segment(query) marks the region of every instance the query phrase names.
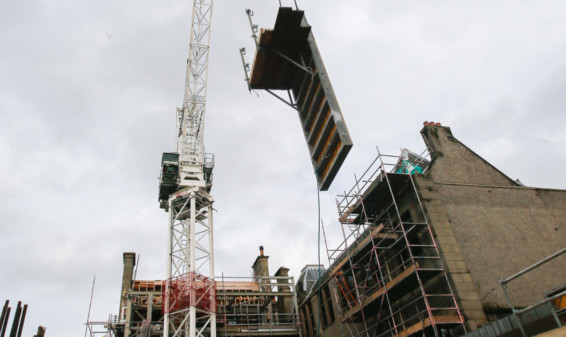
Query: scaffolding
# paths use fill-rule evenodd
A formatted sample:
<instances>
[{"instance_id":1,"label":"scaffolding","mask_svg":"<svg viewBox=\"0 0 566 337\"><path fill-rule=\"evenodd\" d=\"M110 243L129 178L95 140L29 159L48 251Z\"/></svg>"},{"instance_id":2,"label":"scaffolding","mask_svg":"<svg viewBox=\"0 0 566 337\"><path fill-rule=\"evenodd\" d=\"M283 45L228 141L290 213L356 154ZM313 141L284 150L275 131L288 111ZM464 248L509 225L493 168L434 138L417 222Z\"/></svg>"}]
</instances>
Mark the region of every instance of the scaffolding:
<instances>
[{"instance_id":1,"label":"scaffolding","mask_svg":"<svg viewBox=\"0 0 566 337\"><path fill-rule=\"evenodd\" d=\"M124 306L116 320L111 326L112 330L114 334L107 336L126 337L159 337L163 336L164 322L162 313L163 307L162 301L164 289L163 285L165 281L157 280L134 280L126 295Z\"/></svg>"},{"instance_id":2,"label":"scaffolding","mask_svg":"<svg viewBox=\"0 0 566 337\"><path fill-rule=\"evenodd\" d=\"M300 336L300 319L297 308L297 299L293 277L287 276L257 276L252 279L228 277L217 281L217 301L218 305L217 318L218 333L222 336Z\"/></svg>"},{"instance_id":3,"label":"scaffolding","mask_svg":"<svg viewBox=\"0 0 566 337\"><path fill-rule=\"evenodd\" d=\"M256 276L252 278L234 277L212 280L197 273L190 273L167 280L135 280L127 288L119 316L110 316L108 321L88 321L85 336L94 337L164 337L164 317L167 313L183 310L182 308L192 307L196 308L195 322L197 326L205 326L208 318L203 312L213 312L218 318L218 334L222 336L248 336L261 337L265 336L300 337L301 320L297 312L297 296L293 277L287 275L288 269L281 267L275 276ZM174 321L170 324L182 325L179 321ZM174 316L169 319L176 320L180 318Z\"/></svg>"},{"instance_id":4,"label":"scaffolding","mask_svg":"<svg viewBox=\"0 0 566 337\"><path fill-rule=\"evenodd\" d=\"M342 243L335 249L326 248L330 265L329 274L334 286L335 297L343 330L351 336L370 336L374 337L389 336L442 336L452 331L462 331L464 320L453 293L434 238L414 182L413 174L425 172L428 166L428 154L416 155L405 151L399 156L383 155L377 148L378 155L361 177L356 177L354 186L336 199L343 237Z\"/></svg>"},{"instance_id":5,"label":"scaffolding","mask_svg":"<svg viewBox=\"0 0 566 337\"><path fill-rule=\"evenodd\" d=\"M92 337L116 337L115 330L118 323L118 316L110 314L107 321L87 321L86 325L85 336Z\"/></svg>"}]
</instances>

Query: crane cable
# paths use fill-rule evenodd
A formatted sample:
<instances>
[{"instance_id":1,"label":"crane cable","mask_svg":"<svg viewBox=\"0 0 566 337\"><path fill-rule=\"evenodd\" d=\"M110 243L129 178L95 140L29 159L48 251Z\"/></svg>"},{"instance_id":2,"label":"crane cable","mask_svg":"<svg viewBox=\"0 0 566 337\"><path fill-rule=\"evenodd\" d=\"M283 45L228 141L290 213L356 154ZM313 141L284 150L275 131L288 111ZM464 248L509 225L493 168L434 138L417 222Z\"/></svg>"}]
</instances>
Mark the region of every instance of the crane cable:
<instances>
[{"instance_id":1,"label":"crane cable","mask_svg":"<svg viewBox=\"0 0 566 337\"><path fill-rule=\"evenodd\" d=\"M317 187L317 193L318 225L318 243L317 247L318 265L318 279L317 283L321 282L321 259L320 255L321 223L320 191ZM324 305L322 302L322 289L321 284L319 284L318 295L319 308L318 313L318 319L317 336L320 336L321 321L322 315L322 305Z\"/></svg>"}]
</instances>

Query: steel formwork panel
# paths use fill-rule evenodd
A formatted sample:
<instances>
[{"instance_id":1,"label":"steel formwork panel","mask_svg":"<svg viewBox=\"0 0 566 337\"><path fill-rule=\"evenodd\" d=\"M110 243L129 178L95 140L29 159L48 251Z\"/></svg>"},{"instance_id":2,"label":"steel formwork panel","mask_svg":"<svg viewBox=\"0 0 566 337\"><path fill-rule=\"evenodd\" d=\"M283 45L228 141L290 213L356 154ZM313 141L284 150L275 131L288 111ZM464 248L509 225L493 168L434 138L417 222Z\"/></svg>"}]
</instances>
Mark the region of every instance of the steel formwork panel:
<instances>
[{"instance_id":1,"label":"steel formwork panel","mask_svg":"<svg viewBox=\"0 0 566 337\"><path fill-rule=\"evenodd\" d=\"M279 90L288 90L293 96L292 106L297 110L309 151L318 186L321 191L327 190L345 159L353 144L329 78L313 35L302 11L280 7L273 30L262 30L257 45L257 49L252 68L249 84L250 89Z\"/></svg>"},{"instance_id":2,"label":"steel formwork panel","mask_svg":"<svg viewBox=\"0 0 566 337\"><path fill-rule=\"evenodd\" d=\"M300 26L304 16L304 11L294 11L290 8L281 8L278 14L275 25L273 30L268 30L262 29L259 39L259 48L254 59L250 80L250 85L252 89L288 90L292 89L301 70L281 57L277 56L276 50L284 50L294 58L298 59L307 42L307 39L311 31L311 26Z\"/></svg>"}]
</instances>

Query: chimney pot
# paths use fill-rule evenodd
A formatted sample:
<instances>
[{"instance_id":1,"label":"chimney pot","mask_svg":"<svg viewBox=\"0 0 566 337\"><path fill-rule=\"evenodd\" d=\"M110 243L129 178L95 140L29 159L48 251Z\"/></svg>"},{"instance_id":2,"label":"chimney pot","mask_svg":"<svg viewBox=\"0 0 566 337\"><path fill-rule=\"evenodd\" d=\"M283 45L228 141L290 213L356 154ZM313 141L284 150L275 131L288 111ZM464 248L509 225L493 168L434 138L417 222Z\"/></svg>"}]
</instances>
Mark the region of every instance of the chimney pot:
<instances>
[{"instance_id":1,"label":"chimney pot","mask_svg":"<svg viewBox=\"0 0 566 337\"><path fill-rule=\"evenodd\" d=\"M260 253L261 254L259 255L264 256L264 247L262 246L259 247Z\"/></svg>"}]
</instances>

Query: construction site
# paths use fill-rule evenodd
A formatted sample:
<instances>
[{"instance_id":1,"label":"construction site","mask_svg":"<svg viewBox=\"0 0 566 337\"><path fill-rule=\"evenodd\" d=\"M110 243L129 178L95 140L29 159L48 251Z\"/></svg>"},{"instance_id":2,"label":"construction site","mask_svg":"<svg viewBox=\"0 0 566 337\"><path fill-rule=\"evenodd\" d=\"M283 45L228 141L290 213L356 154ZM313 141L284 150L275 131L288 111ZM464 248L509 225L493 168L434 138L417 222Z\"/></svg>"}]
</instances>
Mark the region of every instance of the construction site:
<instances>
[{"instance_id":1,"label":"construction site","mask_svg":"<svg viewBox=\"0 0 566 337\"><path fill-rule=\"evenodd\" d=\"M84 336L129 337L279 336L290 337L395 337L424 336L459 337L566 336L566 226L566 190L530 187L510 178L460 141L450 128L438 122L424 121L420 134L425 150L417 153L403 148L400 153L384 154L377 147L375 156L357 165L359 171L349 186L343 186L344 193L336 196L336 217L341 235L338 246L327 235L328 229L318 219L328 264L318 261L305 261L299 278L295 279L286 267L270 268L268 253L284 255L254 241L246 244L259 247L255 261L249 260L250 270L241 270L241 276L224 277L215 270L214 257L213 187L214 155L205 152L204 137L208 66L211 22L213 0L196 0L192 15L191 38L183 104L176 112L176 151L162 154L157 207L164 211L168 220L168 261L165 279L139 280L135 277L137 252L124 252L121 290L116 295L117 312L110 314L107 320L87 320ZM354 144L346 125L349 115L342 113L314 36L316 29L308 23L305 12L295 7L279 7L273 27L259 27L253 23L253 11L246 10L253 43L253 53L242 48L240 53L247 89L251 92L264 92L296 112L301 125L319 192L328 190ZM254 61L246 60L251 53Z\"/></svg>"}]
</instances>

